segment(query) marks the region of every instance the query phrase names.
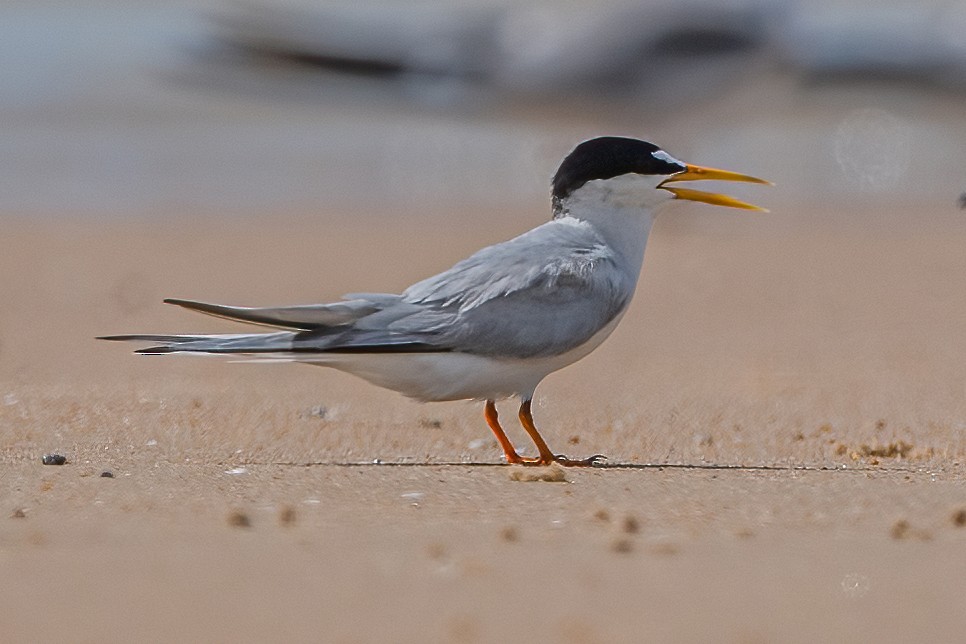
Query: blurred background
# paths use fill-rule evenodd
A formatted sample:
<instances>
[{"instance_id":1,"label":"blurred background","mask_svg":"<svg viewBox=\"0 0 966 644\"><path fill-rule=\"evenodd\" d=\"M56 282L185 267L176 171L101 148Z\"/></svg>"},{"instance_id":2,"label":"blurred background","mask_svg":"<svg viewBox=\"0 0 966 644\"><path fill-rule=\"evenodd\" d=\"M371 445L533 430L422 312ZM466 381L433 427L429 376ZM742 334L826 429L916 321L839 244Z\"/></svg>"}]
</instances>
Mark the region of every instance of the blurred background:
<instances>
[{"instance_id":1,"label":"blurred background","mask_svg":"<svg viewBox=\"0 0 966 644\"><path fill-rule=\"evenodd\" d=\"M380 217L453 208L533 208L545 216L549 178L563 154L581 140L602 133L633 135L653 140L684 160L765 175L778 185L766 198L772 208L786 200L863 205L932 202L954 208L966 184L966 4L960 0L882 1L733 0L510 2L499 0L336 2L320 0L183 1L95 0L83 3L35 0L4 2L0 13L0 215L24 217L75 216L164 217L217 213L241 216L340 210Z\"/></svg>"},{"instance_id":2,"label":"blurred background","mask_svg":"<svg viewBox=\"0 0 966 644\"><path fill-rule=\"evenodd\" d=\"M772 210L766 215L691 204L656 221L634 307L611 340L580 365L549 378L536 400L547 427L612 423L612 442L596 434L593 449L618 458L751 460L840 458L823 427L845 428L842 440L901 440L941 454L966 448L966 3L959 1L778 0L377 2L110 0L78 2L34 0L0 4L0 273L0 389L7 414L21 413L26 399L50 413L93 405L76 388L103 387L101 400L153 400L162 386L208 403L221 395L218 430L262 426L245 415L349 404L355 421L391 417L408 428L414 414L430 413L467 433L433 454L455 454L478 435L479 419L460 405L423 408L339 374L295 368L226 368L222 361L134 359L125 347L94 342L96 335L133 332L224 332L241 327L160 305L164 296L255 306L326 301L352 291L395 291L445 268L475 250L525 231L550 217L549 180L562 157L579 141L605 133L648 138L685 161L748 173L775 181L775 187L729 184L721 189ZM364 434L377 454L424 453L395 443L394 433ZM318 459L347 458L352 442L316 446ZM760 435L742 442L738 426L753 427ZM291 453L307 454L304 440Z\"/></svg>"}]
</instances>

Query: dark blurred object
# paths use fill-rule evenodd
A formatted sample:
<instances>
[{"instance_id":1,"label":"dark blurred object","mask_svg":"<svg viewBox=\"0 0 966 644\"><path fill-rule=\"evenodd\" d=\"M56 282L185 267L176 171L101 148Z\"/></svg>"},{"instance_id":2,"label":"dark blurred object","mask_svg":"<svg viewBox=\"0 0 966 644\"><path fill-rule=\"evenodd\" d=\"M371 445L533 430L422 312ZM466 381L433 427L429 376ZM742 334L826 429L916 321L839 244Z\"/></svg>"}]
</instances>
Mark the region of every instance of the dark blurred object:
<instances>
[{"instance_id":1,"label":"dark blurred object","mask_svg":"<svg viewBox=\"0 0 966 644\"><path fill-rule=\"evenodd\" d=\"M423 3L365 4L277 4L247 5L215 17L221 41L241 51L282 61L293 61L338 71L372 75L402 75L476 83L497 91L526 95L599 94L637 94L660 97L664 102L725 87L732 77L742 72L748 56L765 42L766 22L761 2L714 3L700 0L680 0L674 3L656 2L636 3L618 2L581 5L511 4L483 6L442 6Z\"/></svg>"},{"instance_id":2,"label":"dark blurred object","mask_svg":"<svg viewBox=\"0 0 966 644\"><path fill-rule=\"evenodd\" d=\"M959 202L959 207L962 209L966 209L966 191L959 196L958 204Z\"/></svg>"},{"instance_id":3,"label":"dark blurred object","mask_svg":"<svg viewBox=\"0 0 966 644\"><path fill-rule=\"evenodd\" d=\"M66 457L62 455L58 454L45 454L42 459L42 463L45 465L64 465L67 461Z\"/></svg>"},{"instance_id":4,"label":"dark blurred object","mask_svg":"<svg viewBox=\"0 0 966 644\"><path fill-rule=\"evenodd\" d=\"M871 0L854 0L850 2L799 2L787 13L776 31L776 43L784 53L787 61L812 78L874 79L923 81L954 88L966 89L966 3L959 0L896 3Z\"/></svg>"},{"instance_id":5,"label":"dark blurred object","mask_svg":"<svg viewBox=\"0 0 966 644\"><path fill-rule=\"evenodd\" d=\"M863 78L909 79L966 88L966 2L946 0L896 4L861 0L846 2L790 2L779 0L733 0L729 2L694 0L625 2L620 1L581 4L499 3L468 6L407 2L352 4L340 3L273 2L235 7L215 17L221 41L250 54L308 64L336 71L381 75L413 74L473 81L492 89L532 95L599 93L662 96L664 101L706 94L748 70L751 54L780 52L785 62L810 79Z\"/></svg>"}]
</instances>

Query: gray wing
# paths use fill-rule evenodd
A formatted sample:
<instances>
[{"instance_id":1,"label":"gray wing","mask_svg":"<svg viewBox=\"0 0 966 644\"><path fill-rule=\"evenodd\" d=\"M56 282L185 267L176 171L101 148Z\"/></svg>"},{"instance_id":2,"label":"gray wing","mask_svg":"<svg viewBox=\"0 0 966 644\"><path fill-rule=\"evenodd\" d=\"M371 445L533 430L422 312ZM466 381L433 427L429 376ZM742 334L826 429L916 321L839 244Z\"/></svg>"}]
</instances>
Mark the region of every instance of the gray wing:
<instances>
[{"instance_id":1,"label":"gray wing","mask_svg":"<svg viewBox=\"0 0 966 644\"><path fill-rule=\"evenodd\" d=\"M531 357L557 355L581 345L616 317L628 304L636 284L636 275L631 275L589 224L566 218L551 221L512 240L483 249L445 272L411 286L402 295L403 303L416 306L420 309L393 321L387 329L403 333L430 332L436 335L433 343L470 353L516 357Z\"/></svg>"},{"instance_id":2,"label":"gray wing","mask_svg":"<svg viewBox=\"0 0 966 644\"><path fill-rule=\"evenodd\" d=\"M111 336L104 339L155 343L140 353L202 352L209 353L241 353L402 352L457 351L493 356L526 357L557 355L583 344L624 309L634 290L637 276L629 274L588 223L556 219L514 239L484 249L442 273L409 287L402 295L370 293L348 294L343 301L329 304L259 308L236 307L175 299L165 301L214 316L292 330L273 333L209 335L164 335L146 334Z\"/></svg>"},{"instance_id":3,"label":"gray wing","mask_svg":"<svg viewBox=\"0 0 966 644\"><path fill-rule=\"evenodd\" d=\"M409 333L387 332L384 324L358 325L360 321L381 312L387 312L381 318L391 320L405 314L413 308L401 303L401 296L393 294L360 293L347 295L343 301L327 304L286 306L282 307L239 307L177 299L166 299L165 302L214 316L247 323L269 326L290 330L272 333L208 334L129 334L100 337L104 340L146 342L154 344L136 352L146 354L190 352L224 354L262 354L335 352L440 351L449 349L431 344L435 334L416 331Z\"/></svg>"}]
</instances>

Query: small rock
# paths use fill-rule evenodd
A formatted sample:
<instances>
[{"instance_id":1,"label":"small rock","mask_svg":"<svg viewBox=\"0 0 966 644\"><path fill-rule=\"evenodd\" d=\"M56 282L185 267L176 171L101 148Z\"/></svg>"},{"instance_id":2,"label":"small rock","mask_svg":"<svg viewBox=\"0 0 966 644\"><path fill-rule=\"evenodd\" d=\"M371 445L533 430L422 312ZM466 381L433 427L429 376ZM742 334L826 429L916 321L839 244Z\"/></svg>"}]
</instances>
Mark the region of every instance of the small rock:
<instances>
[{"instance_id":1,"label":"small rock","mask_svg":"<svg viewBox=\"0 0 966 644\"><path fill-rule=\"evenodd\" d=\"M910 524L905 520L900 519L894 523L890 530L890 534L893 539L903 539L907 537L911 528Z\"/></svg>"},{"instance_id":2,"label":"small rock","mask_svg":"<svg viewBox=\"0 0 966 644\"><path fill-rule=\"evenodd\" d=\"M228 515L228 524L233 527L247 528L251 527L251 521L248 515L241 511L234 511Z\"/></svg>"},{"instance_id":3,"label":"small rock","mask_svg":"<svg viewBox=\"0 0 966 644\"><path fill-rule=\"evenodd\" d=\"M509 476L510 480L526 482L567 482L566 474L564 468L556 463L553 463L546 467L518 466L512 467Z\"/></svg>"},{"instance_id":4,"label":"small rock","mask_svg":"<svg viewBox=\"0 0 966 644\"><path fill-rule=\"evenodd\" d=\"M295 508L289 505L284 505L279 512L279 521L282 526L289 527L293 526L296 522L297 516Z\"/></svg>"},{"instance_id":5,"label":"small rock","mask_svg":"<svg viewBox=\"0 0 966 644\"><path fill-rule=\"evenodd\" d=\"M605 509L599 509L594 513L593 517L597 520L603 522L609 522L611 519L609 512Z\"/></svg>"},{"instance_id":6,"label":"small rock","mask_svg":"<svg viewBox=\"0 0 966 644\"><path fill-rule=\"evenodd\" d=\"M966 508L960 509L953 513L952 518L953 524L958 527L962 527L966 526Z\"/></svg>"},{"instance_id":7,"label":"small rock","mask_svg":"<svg viewBox=\"0 0 966 644\"><path fill-rule=\"evenodd\" d=\"M42 459L42 463L45 465L63 465L67 462L67 458L64 456L59 454L55 454L45 454Z\"/></svg>"},{"instance_id":8,"label":"small rock","mask_svg":"<svg viewBox=\"0 0 966 644\"><path fill-rule=\"evenodd\" d=\"M500 537L503 541L510 542L515 542L519 540L519 534L517 529L513 526L509 526L504 528L500 531Z\"/></svg>"},{"instance_id":9,"label":"small rock","mask_svg":"<svg viewBox=\"0 0 966 644\"><path fill-rule=\"evenodd\" d=\"M11 516L11 518L26 518L26 512L24 508L18 508L16 509L15 509Z\"/></svg>"},{"instance_id":10,"label":"small rock","mask_svg":"<svg viewBox=\"0 0 966 644\"><path fill-rule=\"evenodd\" d=\"M629 515L624 518L621 527L622 531L627 534L637 534L640 530L640 522L633 516Z\"/></svg>"},{"instance_id":11,"label":"small rock","mask_svg":"<svg viewBox=\"0 0 966 644\"><path fill-rule=\"evenodd\" d=\"M932 535L929 531L915 528L906 519L900 519L895 522L890 530L890 534L892 538L897 540L912 539L917 539L921 541L928 541L932 539Z\"/></svg>"},{"instance_id":12,"label":"small rock","mask_svg":"<svg viewBox=\"0 0 966 644\"><path fill-rule=\"evenodd\" d=\"M105 470L100 473L100 477L105 478L114 478L114 474L110 471L109 470Z\"/></svg>"}]
</instances>

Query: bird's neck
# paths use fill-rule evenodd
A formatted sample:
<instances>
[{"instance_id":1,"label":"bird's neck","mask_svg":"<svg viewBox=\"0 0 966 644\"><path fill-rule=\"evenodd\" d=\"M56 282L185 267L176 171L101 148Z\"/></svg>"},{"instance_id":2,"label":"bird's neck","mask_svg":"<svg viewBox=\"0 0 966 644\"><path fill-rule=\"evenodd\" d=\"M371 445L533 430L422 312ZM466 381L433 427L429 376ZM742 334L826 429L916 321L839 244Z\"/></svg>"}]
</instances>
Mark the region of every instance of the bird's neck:
<instances>
[{"instance_id":1,"label":"bird's neck","mask_svg":"<svg viewBox=\"0 0 966 644\"><path fill-rule=\"evenodd\" d=\"M623 260L628 271L636 280L643 262L644 252L653 221L654 208L641 203L639 199L626 199L605 188L588 184L565 199L554 203L554 218L568 216L590 223L600 236Z\"/></svg>"}]
</instances>

